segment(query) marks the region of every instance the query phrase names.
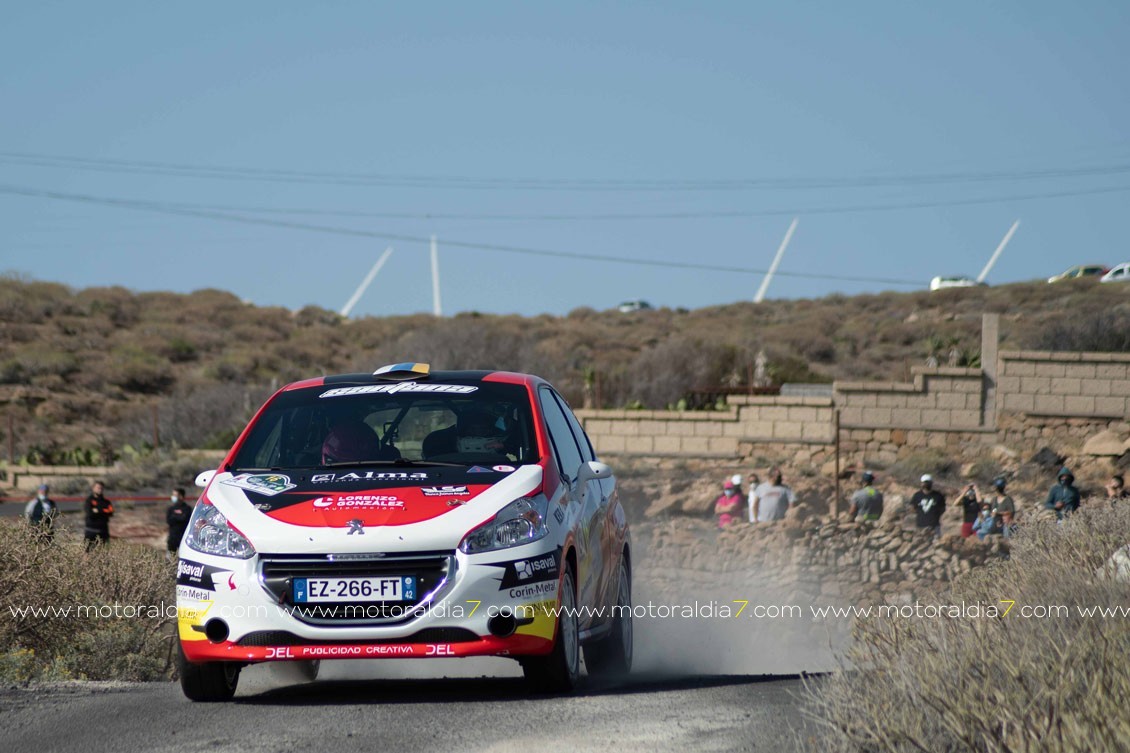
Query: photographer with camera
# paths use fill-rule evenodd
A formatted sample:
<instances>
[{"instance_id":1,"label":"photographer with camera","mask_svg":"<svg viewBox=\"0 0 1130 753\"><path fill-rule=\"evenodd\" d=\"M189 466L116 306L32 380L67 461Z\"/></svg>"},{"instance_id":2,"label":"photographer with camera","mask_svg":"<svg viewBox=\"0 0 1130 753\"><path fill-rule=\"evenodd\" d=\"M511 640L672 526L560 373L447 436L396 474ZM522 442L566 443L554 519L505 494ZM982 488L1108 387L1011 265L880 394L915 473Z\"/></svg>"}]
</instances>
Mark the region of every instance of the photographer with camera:
<instances>
[{"instance_id":1,"label":"photographer with camera","mask_svg":"<svg viewBox=\"0 0 1130 753\"><path fill-rule=\"evenodd\" d=\"M980 515L982 502L982 497L976 484L971 482L964 490L959 500L963 510L963 520L961 531L962 538L969 538L974 535L974 527Z\"/></svg>"}]
</instances>

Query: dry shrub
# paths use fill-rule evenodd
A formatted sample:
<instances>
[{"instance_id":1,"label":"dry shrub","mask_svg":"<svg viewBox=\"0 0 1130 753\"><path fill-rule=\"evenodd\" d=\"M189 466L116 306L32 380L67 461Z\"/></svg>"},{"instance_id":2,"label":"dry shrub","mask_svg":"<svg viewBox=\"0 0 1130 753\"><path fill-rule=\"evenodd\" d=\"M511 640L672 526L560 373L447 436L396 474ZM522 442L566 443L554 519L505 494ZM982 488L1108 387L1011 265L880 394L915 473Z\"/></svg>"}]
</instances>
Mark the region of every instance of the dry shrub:
<instances>
[{"instance_id":1,"label":"dry shrub","mask_svg":"<svg viewBox=\"0 0 1130 753\"><path fill-rule=\"evenodd\" d=\"M0 652L0 680L25 681L40 678L151 680L170 677L175 620L164 608L175 603L175 567L156 549L119 542L84 553L82 540L61 535L51 542L31 531L22 521L4 520L0 522ZM78 616L78 605L109 614L117 607L120 617ZM50 607L73 610L70 616L16 611L26 608L45 609ZM142 616L131 616L127 606L142 608ZM150 614L148 608L153 606L160 614Z\"/></svg>"},{"instance_id":2,"label":"dry shrub","mask_svg":"<svg viewBox=\"0 0 1130 753\"><path fill-rule=\"evenodd\" d=\"M1079 607L1126 607L1130 602L1130 582L1109 577L1104 572L1109 556L1130 539L1130 506L1114 510L1085 508L1060 525L1050 521L1030 523L1013 541L1011 560L996 562L960 577L931 604L992 606L1000 610L998 617L962 618L873 617L859 621L847 660L860 670L839 672L807 688L817 716L825 731L827 749L837 751L1091 751L1126 749L1130 731L1130 633L1127 616L1085 617ZM1067 613L1043 617L1022 615L1022 608L1064 606ZM1007 616L1005 599L1016 602Z\"/></svg>"}]
</instances>

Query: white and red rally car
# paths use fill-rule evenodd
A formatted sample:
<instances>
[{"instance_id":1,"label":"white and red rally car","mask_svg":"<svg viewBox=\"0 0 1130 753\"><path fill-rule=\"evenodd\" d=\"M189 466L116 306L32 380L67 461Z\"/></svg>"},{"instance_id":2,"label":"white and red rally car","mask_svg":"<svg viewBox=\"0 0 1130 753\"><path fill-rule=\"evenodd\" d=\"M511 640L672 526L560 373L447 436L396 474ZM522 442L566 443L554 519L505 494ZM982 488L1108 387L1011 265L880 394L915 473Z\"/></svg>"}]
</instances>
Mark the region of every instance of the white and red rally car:
<instances>
[{"instance_id":1,"label":"white and red rally car","mask_svg":"<svg viewBox=\"0 0 1130 753\"><path fill-rule=\"evenodd\" d=\"M234 695L240 668L254 662L381 658L499 656L516 658L537 689L570 691L579 675L581 647L589 674L627 673L632 659L630 538L611 468L597 460L590 442L565 400L542 378L515 373L482 371L429 372L426 363L388 366L375 372L310 379L283 387L255 414L217 471L202 473L196 482L204 487L179 550L177 592L181 682L185 695L194 700L228 700Z\"/></svg>"}]
</instances>

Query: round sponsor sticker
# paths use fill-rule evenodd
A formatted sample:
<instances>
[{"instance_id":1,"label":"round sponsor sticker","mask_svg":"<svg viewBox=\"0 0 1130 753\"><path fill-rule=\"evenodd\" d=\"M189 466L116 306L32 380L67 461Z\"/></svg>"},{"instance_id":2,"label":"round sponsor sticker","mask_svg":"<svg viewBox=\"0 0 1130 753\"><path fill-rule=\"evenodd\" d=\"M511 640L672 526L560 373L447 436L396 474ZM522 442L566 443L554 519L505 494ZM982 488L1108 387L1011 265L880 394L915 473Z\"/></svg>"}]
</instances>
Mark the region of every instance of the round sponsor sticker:
<instances>
[{"instance_id":1,"label":"round sponsor sticker","mask_svg":"<svg viewBox=\"0 0 1130 753\"><path fill-rule=\"evenodd\" d=\"M515 471L515 467L508 465L496 465L491 469L497 472L501 472L506 473Z\"/></svg>"}]
</instances>

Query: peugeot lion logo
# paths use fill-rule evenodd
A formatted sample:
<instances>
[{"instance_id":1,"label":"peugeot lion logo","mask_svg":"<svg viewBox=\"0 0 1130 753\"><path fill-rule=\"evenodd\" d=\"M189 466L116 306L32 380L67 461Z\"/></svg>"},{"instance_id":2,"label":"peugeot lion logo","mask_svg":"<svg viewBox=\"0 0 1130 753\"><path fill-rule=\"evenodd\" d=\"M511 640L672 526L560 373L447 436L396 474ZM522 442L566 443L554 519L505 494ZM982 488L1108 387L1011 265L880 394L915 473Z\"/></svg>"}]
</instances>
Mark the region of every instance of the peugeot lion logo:
<instances>
[{"instance_id":1,"label":"peugeot lion logo","mask_svg":"<svg viewBox=\"0 0 1130 753\"><path fill-rule=\"evenodd\" d=\"M353 519L348 521L349 531L348 529L347 535L351 535L355 533L364 535L364 528L363 521L359 519Z\"/></svg>"}]
</instances>

